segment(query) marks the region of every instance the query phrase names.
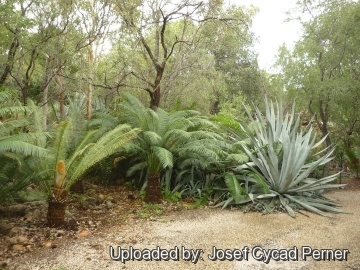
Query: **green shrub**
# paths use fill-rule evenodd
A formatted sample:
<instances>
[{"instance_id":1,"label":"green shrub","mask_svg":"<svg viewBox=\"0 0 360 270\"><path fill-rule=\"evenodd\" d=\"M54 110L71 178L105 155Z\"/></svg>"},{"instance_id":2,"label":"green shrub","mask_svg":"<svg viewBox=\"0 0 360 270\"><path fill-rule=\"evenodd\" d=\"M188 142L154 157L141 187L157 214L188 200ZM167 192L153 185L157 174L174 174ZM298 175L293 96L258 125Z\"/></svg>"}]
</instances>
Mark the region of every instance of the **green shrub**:
<instances>
[{"instance_id":1,"label":"green shrub","mask_svg":"<svg viewBox=\"0 0 360 270\"><path fill-rule=\"evenodd\" d=\"M356 177L359 178L360 170L360 147L355 147L352 149L346 149L345 152L345 158L347 162L346 164L353 173L355 173Z\"/></svg>"}]
</instances>

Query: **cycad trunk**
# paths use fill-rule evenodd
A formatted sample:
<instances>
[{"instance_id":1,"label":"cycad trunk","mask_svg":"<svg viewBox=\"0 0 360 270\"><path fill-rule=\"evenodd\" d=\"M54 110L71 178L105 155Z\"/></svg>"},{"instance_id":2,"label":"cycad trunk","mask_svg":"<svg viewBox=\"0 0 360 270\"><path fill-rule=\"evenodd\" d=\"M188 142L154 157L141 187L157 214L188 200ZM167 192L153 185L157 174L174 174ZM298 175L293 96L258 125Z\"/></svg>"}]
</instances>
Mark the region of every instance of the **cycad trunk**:
<instances>
[{"instance_id":1,"label":"cycad trunk","mask_svg":"<svg viewBox=\"0 0 360 270\"><path fill-rule=\"evenodd\" d=\"M146 189L146 193L145 202L154 204L161 203L162 196L161 194L160 175L159 173L149 173L148 176Z\"/></svg>"},{"instance_id":2,"label":"cycad trunk","mask_svg":"<svg viewBox=\"0 0 360 270\"><path fill-rule=\"evenodd\" d=\"M50 227L58 228L64 225L65 223L65 215L66 203L64 202L57 202L49 201L48 207L47 218L47 225Z\"/></svg>"}]
</instances>

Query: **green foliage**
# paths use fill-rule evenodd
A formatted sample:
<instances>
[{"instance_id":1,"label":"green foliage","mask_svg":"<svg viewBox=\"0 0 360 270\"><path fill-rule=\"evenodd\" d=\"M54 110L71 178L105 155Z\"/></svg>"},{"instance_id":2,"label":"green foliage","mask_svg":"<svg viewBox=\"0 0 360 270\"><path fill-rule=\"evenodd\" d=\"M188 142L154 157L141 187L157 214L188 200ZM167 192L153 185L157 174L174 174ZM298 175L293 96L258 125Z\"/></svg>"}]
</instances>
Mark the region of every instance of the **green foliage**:
<instances>
[{"instance_id":1,"label":"green foliage","mask_svg":"<svg viewBox=\"0 0 360 270\"><path fill-rule=\"evenodd\" d=\"M222 206L230 203L239 204L271 198L279 199L279 205L288 212L291 216L295 216L294 209L299 208L306 209L322 215L326 215L325 211L342 212L336 208L337 204L321 195L324 190L344 186L337 184L332 184L338 174L328 176L320 179L316 179L309 176L317 167L325 164L331 160L334 148L326 148L316 152L317 147L326 139L324 137L315 145L315 136L312 136L312 127L300 129L300 117L295 118L294 105L291 112L283 116L282 104L275 106L271 103L266 102L266 112L264 117L259 110L255 108L256 117L253 134L246 125L241 125L251 140L250 144L243 143L243 148L252 161L238 167L233 171L240 173L240 177L233 174L226 174L226 183L231 196ZM307 161L312 151L316 151L313 155L317 159L307 163ZM252 174L244 174L244 169L251 170ZM248 113L250 119L252 114Z\"/></svg>"},{"instance_id":2,"label":"green foliage","mask_svg":"<svg viewBox=\"0 0 360 270\"><path fill-rule=\"evenodd\" d=\"M360 147L355 147L352 149L346 149L345 152L345 156L347 163L346 163L350 170L354 173L355 173L357 178L359 178L360 168Z\"/></svg>"},{"instance_id":3,"label":"green foliage","mask_svg":"<svg viewBox=\"0 0 360 270\"><path fill-rule=\"evenodd\" d=\"M29 132L31 122L28 120L35 108L22 106L15 96L14 92L3 88L0 92L0 103L4 105L0 109L0 154L8 152L12 152L26 156L44 156L47 152L47 150L35 144L45 139L49 134L42 132Z\"/></svg>"},{"instance_id":4,"label":"green foliage","mask_svg":"<svg viewBox=\"0 0 360 270\"><path fill-rule=\"evenodd\" d=\"M210 117L210 121L211 120L227 128L229 128L236 131L239 131L241 127L240 126L239 122L234 119L235 118L227 114L218 114Z\"/></svg>"},{"instance_id":5,"label":"green foliage","mask_svg":"<svg viewBox=\"0 0 360 270\"><path fill-rule=\"evenodd\" d=\"M178 202L181 198L182 196L180 192L177 191L173 192L172 192L168 189L164 189L166 190L163 190L162 194L164 199L171 202Z\"/></svg>"},{"instance_id":6,"label":"green foliage","mask_svg":"<svg viewBox=\"0 0 360 270\"><path fill-rule=\"evenodd\" d=\"M224 154L223 147L227 146L222 136L213 131L218 128L212 122L200 116L198 112L190 110L184 111L177 111L169 113L159 108L155 111L145 107L139 100L130 94L125 94L125 100L120 104L121 110L120 118L125 122L141 130L136 140L126 146L124 154L134 157L134 165L129 168L127 174L130 175L138 171L143 171L153 173L159 172L165 169L170 169L175 165L180 168L188 167L193 165L202 168L206 168L218 160L220 155Z\"/></svg>"},{"instance_id":7,"label":"green foliage","mask_svg":"<svg viewBox=\"0 0 360 270\"><path fill-rule=\"evenodd\" d=\"M275 81L279 89L278 98L286 97L287 101L296 99L298 108L309 119L313 116L318 129L322 132L322 136L328 135L326 141L327 147L333 143L349 146L359 142L359 135L360 99L359 65L356 60L360 52L359 39L360 35L356 29L360 29L360 11L359 4L355 1L298 1L297 14L291 14L300 21L303 27L302 38L296 42L292 49L281 47L279 51L278 64L281 70L282 85Z\"/></svg>"},{"instance_id":8,"label":"green foliage","mask_svg":"<svg viewBox=\"0 0 360 270\"><path fill-rule=\"evenodd\" d=\"M29 107L25 107L21 105L13 91L0 87L0 102L2 106L0 109L0 164L2 165L0 168L0 203L13 198L29 184L30 178L28 174L28 169L25 161L31 156L44 158L48 152L45 148L41 147L40 142L46 140L49 134L42 132L33 132L33 123L29 120L33 118L36 108L33 106Z\"/></svg>"},{"instance_id":9,"label":"green foliage","mask_svg":"<svg viewBox=\"0 0 360 270\"><path fill-rule=\"evenodd\" d=\"M162 207L161 205L151 204L144 204L146 205L142 208L138 210L137 209L137 214L139 218L143 219L147 219L153 216L158 216L162 215L163 211Z\"/></svg>"},{"instance_id":10,"label":"green foliage","mask_svg":"<svg viewBox=\"0 0 360 270\"><path fill-rule=\"evenodd\" d=\"M69 119L60 123L55 127L53 139L49 143L48 148L50 152L46 159L38 160L33 160L29 164L34 171L33 180L38 183L49 196L52 195L52 187L57 164L59 160L65 161L66 171L65 184L63 188L67 191L78 180L92 167L107 157L118 151L136 136L138 129L132 129L129 125L123 124L119 125L108 131L102 129L101 126L95 126L91 124L82 126L76 125L76 117L69 117Z\"/></svg>"},{"instance_id":11,"label":"green foliage","mask_svg":"<svg viewBox=\"0 0 360 270\"><path fill-rule=\"evenodd\" d=\"M18 196L18 193L26 188L30 182L29 178L23 170L23 163L21 157L15 154L11 153L2 153L0 156L0 163L2 164L0 168L0 203L13 199Z\"/></svg>"}]
</instances>

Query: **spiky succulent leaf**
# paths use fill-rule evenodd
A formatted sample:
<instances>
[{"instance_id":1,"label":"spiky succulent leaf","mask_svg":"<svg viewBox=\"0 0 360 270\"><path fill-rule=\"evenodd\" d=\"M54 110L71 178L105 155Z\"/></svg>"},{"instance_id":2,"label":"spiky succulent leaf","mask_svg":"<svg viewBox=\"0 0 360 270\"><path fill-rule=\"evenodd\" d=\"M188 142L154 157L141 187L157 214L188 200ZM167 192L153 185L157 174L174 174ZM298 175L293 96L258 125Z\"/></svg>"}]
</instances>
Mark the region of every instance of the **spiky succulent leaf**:
<instances>
[{"instance_id":1,"label":"spiky succulent leaf","mask_svg":"<svg viewBox=\"0 0 360 270\"><path fill-rule=\"evenodd\" d=\"M291 216L295 216L295 211L291 208L295 205L322 215L326 215L324 211L337 212L342 212L333 204L329 204L329 200L320 200L314 201L314 197L318 197L324 189L336 188L344 185L333 184L339 173L319 179L308 177L316 168L325 164L331 160L334 151L334 147L329 147L321 150L313 154L314 149L324 142L325 137L321 139L318 143L315 143L316 137L312 135L313 131L311 126L301 130L300 127L300 117L295 115L294 105L291 112L285 115L283 113L282 105L277 103L276 106L271 102L266 101L265 118L261 113L259 109L255 107L255 114L257 119L253 123L253 131L245 124L241 123L242 128L251 140L250 144L242 143L241 145L251 161L242 166L238 166L235 171L240 172L246 167L262 178L268 187L268 191L278 198L279 202ZM251 193L254 198L259 199L269 197L258 190L256 194ZM316 159L312 161L308 161L311 156ZM247 110L248 115L251 117L251 113Z\"/></svg>"}]
</instances>

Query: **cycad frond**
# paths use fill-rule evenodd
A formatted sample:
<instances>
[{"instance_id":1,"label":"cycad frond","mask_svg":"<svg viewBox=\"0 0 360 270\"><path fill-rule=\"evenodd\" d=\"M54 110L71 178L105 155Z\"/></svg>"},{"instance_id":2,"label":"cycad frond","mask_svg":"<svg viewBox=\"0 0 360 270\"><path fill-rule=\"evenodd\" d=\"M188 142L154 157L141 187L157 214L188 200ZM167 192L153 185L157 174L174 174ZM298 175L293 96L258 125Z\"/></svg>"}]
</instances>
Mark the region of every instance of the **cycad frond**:
<instances>
[{"instance_id":1,"label":"cycad frond","mask_svg":"<svg viewBox=\"0 0 360 270\"><path fill-rule=\"evenodd\" d=\"M72 128L72 124L71 120L67 121L64 121L59 124L58 125L56 129L56 135L54 143L52 147L51 151L53 151L55 160L56 162L59 160L65 160L66 158L66 152L67 152L69 148L68 146L71 139L70 136L70 129Z\"/></svg>"},{"instance_id":2,"label":"cycad frond","mask_svg":"<svg viewBox=\"0 0 360 270\"><path fill-rule=\"evenodd\" d=\"M94 143L85 150L79 158L78 164L75 167L70 164L71 168L72 168L69 174L67 186L68 188L84 174L89 168L97 163L103 159L111 155L120 149L124 145L134 138L135 138L138 132L138 129L133 129L128 125L123 124L118 126L112 130L104 134L98 141Z\"/></svg>"},{"instance_id":3,"label":"cycad frond","mask_svg":"<svg viewBox=\"0 0 360 270\"><path fill-rule=\"evenodd\" d=\"M158 160L161 167L161 168L172 167L173 165L173 154L168 150L164 148L156 146L152 146L151 149ZM157 172L159 171L154 171ZM154 172L153 170L152 172Z\"/></svg>"},{"instance_id":4,"label":"cycad frond","mask_svg":"<svg viewBox=\"0 0 360 270\"><path fill-rule=\"evenodd\" d=\"M8 139L10 140L0 140L0 153L8 152L12 152L20 154L27 156L33 156L42 157L46 156L49 152L49 151L41 147L32 144L27 142L21 141L12 140L12 138Z\"/></svg>"},{"instance_id":5,"label":"cycad frond","mask_svg":"<svg viewBox=\"0 0 360 270\"><path fill-rule=\"evenodd\" d=\"M5 120L5 121L0 123L0 136L6 136L6 134L14 133L12 132L16 129L22 128L30 123L29 122L27 119L23 118L21 119L15 119Z\"/></svg>"}]
</instances>

